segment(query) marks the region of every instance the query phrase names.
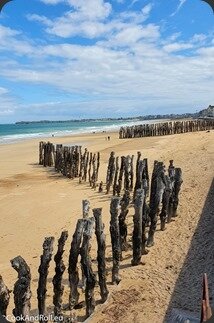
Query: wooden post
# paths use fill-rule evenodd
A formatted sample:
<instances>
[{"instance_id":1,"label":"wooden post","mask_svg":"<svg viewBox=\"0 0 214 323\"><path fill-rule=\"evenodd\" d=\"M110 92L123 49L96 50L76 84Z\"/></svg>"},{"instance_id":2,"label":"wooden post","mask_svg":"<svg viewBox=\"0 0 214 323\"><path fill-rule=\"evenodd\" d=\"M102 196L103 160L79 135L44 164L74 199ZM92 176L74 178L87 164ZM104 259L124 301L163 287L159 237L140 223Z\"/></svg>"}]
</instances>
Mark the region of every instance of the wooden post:
<instances>
[{"instance_id":1,"label":"wooden post","mask_svg":"<svg viewBox=\"0 0 214 323\"><path fill-rule=\"evenodd\" d=\"M90 254L90 240L92 236L94 228L94 218L89 218L85 220L85 225L83 233L83 240L82 245L80 250L81 258L81 264L84 271L84 274L86 278L85 300L86 304L86 316L89 317L94 311L95 307L94 290L96 282L96 277L92 269Z\"/></svg>"},{"instance_id":2,"label":"wooden post","mask_svg":"<svg viewBox=\"0 0 214 323\"><path fill-rule=\"evenodd\" d=\"M7 312L7 308L9 304L10 296L10 292L6 285L5 284L1 275L0 276L0 314L3 314L1 315L6 316Z\"/></svg>"},{"instance_id":3,"label":"wooden post","mask_svg":"<svg viewBox=\"0 0 214 323\"><path fill-rule=\"evenodd\" d=\"M80 163L79 178L79 183L82 183L83 176L84 166L84 155L81 155L80 159Z\"/></svg>"},{"instance_id":4,"label":"wooden post","mask_svg":"<svg viewBox=\"0 0 214 323\"><path fill-rule=\"evenodd\" d=\"M115 153L113 152L111 152L108 165L106 181L106 193L109 194L110 188L112 184L114 176L115 170Z\"/></svg>"},{"instance_id":5,"label":"wooden post","mask_svg":"<svg viewBox=\"0 0 214 323\"><path fill-rule=\"evenodd\" d=\"M46 237L43 244L43 253L41 256L41 260L40 265L38 270L39 274L39 279L38 284L37 295L38 303L39 315L43 316L45 315L46 307L45 305L46 301L46 296L47 288L46 290L48 271L49 265L52 258L53 249L54 237ZM42 318L41 317L40 322L44 322L46 318Z\"/></svg>"},{"instance_id":6,"label":"wooden post","mask_svg":"<svg viewBox=\"0 0 214 323\"><path fill-rule=\"evenodd\" d=\"M119 274L120 254L121 254L120 245L120 240L119 223L118 219L120 207L120 198L118 197L112 197L110 207L111 218L110 225L111 242L112 246L113 265L112 272L112 283L115 284L119 284L120 281Z\"/></svg>"},{"instance_id":7,"label":"wooden post","mask_svg":"<svg viewBox=\"0 0 214 323\"><path fill-rule=\"evenodd\" d=\"M97 155L97 159L96 174L96 183L98 180L99 173L100 161L100 154L98 151Z\"/></svg>"},{"instance_id":8,"label":"wooden post","mask_svg":"<svg viewBox=\"0 0 214 323\"><path fill-rule=\"evenodd\" d=\"M99 190L98 188L99 193L102 193L103 191L103 182L101 181L99 185Z\"/></svg>"},{"instance_id":9,"label":"wooden post","mask_svg":"<svg viewBox=\"0 0 214 323\"><path fill-rule=\"evenodd\" d=\"M134 156L133 154L131 158L130 171L130 191L134 190L133 189L133 185L134 175Z\"/></svg>"},{"instance_id":10,"label":"wooden post","mask_svg":"<svg viewBox=\"0 0 214 323\"><path fill-rule=\"evenodd\" d=\"M133 201L135 201L136 193L138 189L142 189L142 184L144 168L145 166L144 161L140 160L137 163L138 170L137 168L136 173L136 179L134 191L133 197Z\"/></svg>"},{"instance_id":11,"label":"wooden post","mask_svg":"<svg viewBox=\"0 0 214 323\"><path fill-rule=\"evenodd\" d=\"M182 172L181 168L175 168L175 173L174 182L173 193L172 191L173 199L172 216L175 217L177 216L177 209L179 201L179 193L181 188L182 182L183 184L182 176Z\"/></svg>"},{"instance_id":12,"label":"wooden post","mask_svg":"<svg viewBox=\"0 0 214 323\"><path fill-rule=\"evenodd\" d=\"M30 269L26 262L25 261L21 256L18 256L11 260L11 264L13 268L17 271L18 275L18 279L15 284L13 294L14 292L14 301L15 307L13 311L14 316L17 317L25 317L20 321L23 322L28 321L24 318L26 317L30 315L30 310L31 306L30 302L31 296L32 294L30 289L31 277Z\"/></svg>"},{"instance_id":13,"label":"wooden post","mask_svg":"<svg viewBox=\"0 0 214 323\"><path fill-rule=\"evenodd\" d=\"M57 318L61 315L62 301L62 297L64 289L64 287L62 284L62 277L66 267L65 266L62 258L64 251L64 246L66 241L68 237L68 231L62 231L61 236L58 241L58 249L54 259L56 265L55 268L55 274L53 278L54 294L53 298L54 310L54 314Z\"/></svg>"},{"instance_id":14,"label":"wooden post","mask_svg":"<svg viewBox=\"0 0 214 323\"><path fill-rule=\"evenodd\" d=\"M44 154L44 148L42 140L39 144L39 165L43 165L43 160L44 156L43 158Z\"/></svg>"},{"instance_id":15,"label":"wooden post","mask_svg":"<svg viewBox=\"0 0 214 323\"><path fill-rule=\"evenodd\" d=\"M162 208L160 213L161 227L161 231L164 231L165 229L165 225L169 210L169 203L172 192L172 184L170 179L168 175L165 175L165 181L166 185L164 190L162 202Z\"/></svg>"},{"instance_id":16,"label":"wooden post","mask_svg":"<svg viewBox=\"0 0 214 323\"><path fill-rule=\"evenodd\" d=\"M128 246L127 243L127 229L126 218L129 211L128 208L130 201L130 192L127 190L126 190L121 201L121 211L119 217L119 225L120 239L121 255L122 257L122 251L126 251Z\"/></svg>"},{"instance_id":17,"label":"wooden post","mask_svg":"<svg viewBox=\"0 0 214 323\"><path fill-rule=\"evenodd\" d=\"M92 153L90 152L89 166L88 175L90 185L91 187L91 173L92 159Z\"/></svg>"},{"instance_id":18,"label":"wooden post","mask_svg":"<svg viewBox=\"0 0 214 323\"><path fill-rule=\"evenodd\" d=\"M102 220L102 209L100 208L95 208L94 210L93 208L93 213L95 220L96 225L95 230L95 232L97 240L98 247L97 254L98 270L99 282L100 289L101 299L103 303L105 302L109 294L106 283L106 270L105 255L106 245L105 240L106 238L104 232L104 226Z\"/></svg>"},{"instance_id":19,"label":"wooden post","mask_svg":"<svg viewBox=\"0 0 214 323\"><path fill-rule=\"evenodd\" d=\"M134 222L133 239L132 237L133 243L133 254L132 265L134 266L139 265L141 261L142 251L142 218L143 206L144 194L144 190L140 189L137 189L136 193L135 202L135 213L133 218Z\"/></svg>"},{"instance_id":20,"label":"wooden post","mask_svg":"<svg viewBox=\"0 0 214 323\"><path fill-rule=\"evenodd\" d=\"M125 159L125 166L124 170L125 168L124 176L125 174L124 179L124 189L126 190L130 190L130 175L131 161L131 157L128 155Z\"/></svg>"},{"instance_id":21,"label":"wooden post","mask_svg":"<svg viewBox=\"0 0 214 323\"><path fill-rule=\"evenodd\" d=\"M89 217L90 206L90 202L87 200L82 200L83 215L83 219L85 219ZM82 275L82 290L85 291L86 281L85 274L84 276L84 271L81 265Z\"/></svg>"},{"instance_id":22,"label":"wooden post","mask_svg":"<svg viewBox=\"0 0 214 323\"><path fill-rule=\"evenodd\" d=\"M150 247L154 245L154 236L156 229L157 223L157 219L159 208L159 206L162 201L163 193L166 185L165 176L165 169L163 164L164 163L155 161L154 166L154 170L153 170L151 186L150 203L150 209L149 216L151 221L150 226L147 243L147 246Z\"/></svg>"},{"instance_id":23,"label":"wooden post","mask_svg":"<svg viewBox=\"0 0 214 323\"><path fill-rule=\"evenodd\" d=\"M125 156L122 156L121 159L121 164L119 173L118 184L117 190L117 194L119 197L122 189L122 184L124 172L125 164Z\"/></svg>"},{"instance_id":24,"label":"wooden post","mask_svg":"<svg viewBox=\"0 0 214 323\"><path fill-rule=\"evenodd\" d=\"M92 168L93 170L91 178L91 182L92 184L91 183L92 188L96 188L96 180L97 176L96 171L97 171L96 162L96 154L93 155L92 164Z\"/></svg>"},{"instance_id":25,"label":"wooden post","mask_svg":"<svg viewBox=\"0 0 214 323\"><path fill-rule=\"evenodd\" d=\"M83 218L88 218L90 209L90 202L87 200L82 200L82 206L83 214Z\"/></svg>"},{"instance_id":26,"label":"wooden post","mask_svg":"<svg viewBox=\"0 0 214 323\"><path fill-rule=\"evenodd\" d=\"M116 157L116 166L114 179L113 188L113 194L115 197L117 190L117 185L118 185L117 183L118 179L119 165L119 157Z\"/></svg>"},{"instance_id":27,"label":"wooden post","mask_svg":"<svg viewBox=\"0 0 214 323\"><path fill-rule=\"evenodd\" d=\"M76 228L73 237L70 250L69 261L69 265L68 269L69 277L70 292L69 299L69 308L71 311L78 302L79 298L78 286L79 278L79 277L77 265L78 258L82 237L84 226L85 220L80 218L77 222Z\"/></svg>"},{"instance_id":28,"label":"wooden post","mask_svg":"<svg viewBox=\"0 0 214 323\"><path fill-rule=\"evenodd\" d=\"M86 183L87 177L88 164L89 160L89 151L88 153L87 149L85 150L87 151L84 167L84 180Z\"/></svg>"}]
</instances>

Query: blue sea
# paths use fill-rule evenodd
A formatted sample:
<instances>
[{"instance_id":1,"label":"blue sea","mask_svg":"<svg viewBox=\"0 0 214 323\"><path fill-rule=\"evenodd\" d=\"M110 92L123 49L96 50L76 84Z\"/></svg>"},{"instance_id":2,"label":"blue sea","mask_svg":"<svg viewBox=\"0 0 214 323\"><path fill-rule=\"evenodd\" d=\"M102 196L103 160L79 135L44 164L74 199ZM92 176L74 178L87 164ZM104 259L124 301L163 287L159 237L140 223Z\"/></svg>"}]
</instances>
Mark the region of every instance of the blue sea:
<instances>
[{"instance_id":1,"label":"blue sea","mask_svg":"<svg viewBox=\"0 0 214 323\"><path fill-rule=\"evenodd\" d=\"M107 120L99 121L101 120L94 121L71 121L65 122L43 123L15 124L0 124L0 144L7 143L13 143L18 141L32 138L47 137L54 135L56 137L64 136L68 135L85 133L100 132L105 131L107 132L119 130L121 126L140 124L144 123L144 121L134 120ZM150 123L153 121L145 121L145 123Z\"/></svg>"}]
</instances>

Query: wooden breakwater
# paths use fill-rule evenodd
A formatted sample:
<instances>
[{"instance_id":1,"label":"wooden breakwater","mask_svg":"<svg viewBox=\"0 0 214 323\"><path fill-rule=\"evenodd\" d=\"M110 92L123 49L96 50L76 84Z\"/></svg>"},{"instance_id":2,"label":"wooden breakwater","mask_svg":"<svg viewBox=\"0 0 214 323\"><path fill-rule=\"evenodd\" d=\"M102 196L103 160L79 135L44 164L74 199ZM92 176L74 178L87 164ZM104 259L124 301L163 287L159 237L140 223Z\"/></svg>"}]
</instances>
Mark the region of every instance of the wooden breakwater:
<instances>
[{"instance_id":1,"label":"wooden breakwater","mask_svg":"<svg viewBox=\"0 0 214 323\"><path fill-rule=\"evenodd\" d=\"M143 229L142 234L144 238L144 250L145 248L145 228L148 223L150 228L148 236L147 245L151 247L154 243L154 236L157 226L158 216L160 216L161 226L161 230L164 231L165 229L166 222L171 222L172 218L176 216L181 186L183 182L182 177L182 169L174 166L173 160L169 161L168 170L162 161L154 161L152 176L150 180L148 168L148 158L141 158L141 152L138 151L136 161L134 155L122 156L121 157L115 156L115 152L111 152L108 164L106 180L106 194L112 193L115 196L123 196L122 203L123 214L120 219L121 231L125 236L126 228L125 220L128 213L128 207L130 202L135 203L139 190L142 190L143 208L142 213ZM123 241L126 239L123 236Z\"/></svg>"},{"instance_id":2,"label":"wooden breakwater","mask_svg":"<svg viewBox=\"0 0 214 323\"><path fill-rule=\"evenodd\" d=\"M197 120L174 121L160 123L148 124L137 125L133 126L121 127L119 131L119 139L130 138L149 137L152 136L162 136L166 135L179 134L183 133L210 130L214 129L214 119L207 119L203 120L199 119Z\"/></svg>"},{"instance_id":3,"label":"wooden breakwater","mask_svg":"<svg viewBox=\"0 0 214 323\"><path fill-rule=\"evenodd\" d=\"M141 258L147 254L146 247L153 247L158 218L159 216L161 221L161 230L164 231L166 223L170 223L171 219L176 216L179 200L179 194L182 182L182 173L180 168L176 168L171 160L167 172L163 162L155 161L150 181L149 179L147 159L142 159L139 152L134 168L134 157L121 157L123 166L119 165L118 158L111 152L107 176L111 183L107 188L109 194L112 185L116 184L115 195L111 199L109 210L110 216L110 234L112 259L111 272L111 284L117 284L121 281L120 268L124 253L128 249L132 249L131 266L138 266L141 262ZM106 239L102 217L102 208L93 208L93 214L90 214L90 201L83 200L82 217L78 219L70 246L69 258L65 264L63 257L65 244L68 239L68 231L63 231L58 241L58 245L54 256L54 237L46 237L43 244L43 250L38 270L37 307L36 311L39 315L39 322L47 322L47 316L51 314L57 319L64 322L77 322L78 307L85 306L85 318L89 317L94 311L96 306L95 291L98 283L100 296L99 301L103 303L107 300L109 293L106 272ZM31 271L26 261L20 255L11 260L11 264L18 274L18 278L13 288L14 300L13 316L17 317L16 322L20 322L20 317L27 317L31 315L31 300L33 296L31 289ZM10 292L0 275L0 312L6 316L10 298ZM55 274L52 278L53 290L53 299L50 305L47 300L47 285L50 263L53 258L55 263ZM134 211L132 233L132 244L128 243L127 238L128 232L127 217L131 207ZM63 303L64 283L63 277L67 270L69 294L66 304ZM92 259L91 250L91 241L94 231L96 236L97 252L96 262ZM85 299L84 303L80 302L80 293L82 289ZM28 320L23 318L22 323ZM120 192L117 186L119 182Z\"/></svg>"},{"instance_id":4,"label":"wooden breakwater","mask_svg":"<svg viewBox=\"0 0 214 323\"><path fill-rule=\"evenodd\" d=\"M70 179L79 178L79 183L88 181L90 183L91 187L95 188L97 184L99 171L100 161L100 153L95 153L89 152L86 147L82 152L82 146L64 146L60 144L55 145L50 142L39 142L39 165L43 165L45 167L54 167L56 171L60 173Z\"/></svg>"}]
</instances>

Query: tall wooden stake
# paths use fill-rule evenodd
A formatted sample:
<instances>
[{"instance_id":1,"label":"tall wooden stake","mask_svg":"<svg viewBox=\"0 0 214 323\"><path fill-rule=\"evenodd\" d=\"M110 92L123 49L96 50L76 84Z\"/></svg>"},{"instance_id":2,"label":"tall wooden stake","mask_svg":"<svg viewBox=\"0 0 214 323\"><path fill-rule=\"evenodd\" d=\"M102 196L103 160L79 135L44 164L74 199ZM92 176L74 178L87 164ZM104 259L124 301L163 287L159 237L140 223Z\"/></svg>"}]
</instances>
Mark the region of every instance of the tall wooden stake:
<instances>
[{"instance_id":1,"label":"tall wooden stake","mask_svg":"<svg viewBox=\"0 0 214 323\"><path fill-rule=\"evenodd\" d=\"M142 251L142 215L143 209L144 191L141 189L137 189L136 193L135 202L135 213L133 218L134 222L133 239L132 237L133 243L133 254L132 265L134 266L139 265L141 261Z\"/></svg>"},{"instance_id":2,"label":"tall wooden stake","mask_svg":"<svg viewBox=\"0 0 214 323\"><path fill-rule=\"evenodd\" d=\"M106 283L106 272L105 253L106 247L104 230L104 226L102 220L102 209L100 208L96 208L92 210L94 211L93 212L96 224L95 231L98 247L97 253L98 269L99 282L101 298L102 302L105 302L109 294Z\"/></svg>"},{"instance_id":3,"label":"tall wooden stake","mask_svg":"<svg viewBox=\"0 0 214 323\"><path fill-rule=\"evenodd\" d=\"M11 260L11 264L13 268L17 271L18 275L18 279L15 284L13 294L14 292L14 301L15 307L13 311L14 316L17 317L25 317L20 321L24 322L28 320L24 318L30 315L30 310L31 306L30 301L32 293L30 288L31 278L30 268L29 267L25 261L21 256L18 256Z\"/></svg>"},{"instance_id":4,"label":"tall wooden stake","mask_svg":"<svg viewBox=\"0 0 214 323\"><path fill-rule=\"evenodd\" d=\"M94 218L89 218L84 221L86 221L83 233L83 240L82 245L80 250L82 267L84 271L84 274L86 278L85 300L86 302L86 316L89 317L94 311L95 307L94 290L96 282L96 277L92 269L90 254L90 240L92 236L94 228Z\"/></svg>"},{"instance_id":5,"label":"tall wooden stake","mask_svg":"<svg viewBox=\"0 0 214 323\"><path fill-rule=\"evenodd\" d=\"M37 293L38 305L39 313L41 316L40 322L44 322L45 320L44 316L45 314L46 308L45 304L46 300L46 296L47 288L46 290L48 271L49 265L52 258L53 249L54 237L46 237L44 242L43 245L43 253L41 256L41 260L40 265L38 270L39 274L39 278L38 285Z\"/></svg>"},{"instance_id":6,"label":"tall wooden stake","mask_svg":"<svg viewBox=\"0 0 214 323\"><path fill-rule=\"evenodd\" d=\"M113 262L112 275L112 283L115 284L119 284L120 280L119 275L119 267L121 254L120 245L120 240L119 223L118 219L120 208L120 198L118 197L112 197L111 201L110 210L111 215L110 228L111 239L112 249Z\"/></svg>"},{"instance_id":7,"label":"tall wooden stake","mask_svg":"<svg viewBox=\"0 0 214 323\"><path fill-rule=\"evenodd\" d=\"M53 278L54 293L53 297L54 311L55 316L58 317L61 315L62 301L62 297L64 289L64 287L62 284L62 277L66 267L65 266L62 258L63 256L65 243L68 237L68 231L62 231L61 236L58 241L58 249L54 259L56 265L55 268L55 274Z\"/></svg>"},{"instance_id":8,"label":"tall wooden stake","mask_svg":"<svg viewBox=\"0 0 214 323\"><path fill-rule=\"evenodd\" d=\"M69 299L69 307L71 311L78 302L79 298L78 285L79 281L79 277L77 265L78 257L79 254L82 237L85 221L84 219L79 219L77 222L76 229L73 235L73 237L70 250L69 261L69 265L68 269L69 277L70 292Z\"/></svg>"}]
</instances>

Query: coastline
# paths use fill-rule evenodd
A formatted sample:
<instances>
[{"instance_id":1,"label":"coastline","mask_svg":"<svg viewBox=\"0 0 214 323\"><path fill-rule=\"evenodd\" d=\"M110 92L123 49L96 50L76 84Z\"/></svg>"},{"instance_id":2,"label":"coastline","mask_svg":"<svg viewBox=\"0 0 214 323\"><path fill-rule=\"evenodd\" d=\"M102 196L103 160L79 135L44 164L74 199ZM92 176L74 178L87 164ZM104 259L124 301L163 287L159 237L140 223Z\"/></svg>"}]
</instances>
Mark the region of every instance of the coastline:
<instances>
[{"instance_id":1,"label":"coastline","mask_svg":"<svg viewBox=\"0 0 214 323\"><path fill-rule=\"evenodd\" d=\"M71 129L68 127L62 130L57 129L57 127L54 127L54 122L51 128L45 131L47 132L40 132L39 130L45 130L43 129L38 129L38 132L33 132L36 129L32 128L27 131L32 130L32 134L31 132L23 133L9 134L2 135L0 130L0 145L9 144L33 139L44 140L44 138L61 138L69 136L74 136L87 135L97 133L112 133L119 132L120 127L130 126L135 125L156 123L165 122L169 121L169 119L159 119L157 120L131 120L116 124L115 123L107 125L101 125L85 127L81 127L77 129ZM15 123L10 125L5 125L9 128L15 126ZM34 126L33 122L29 127ZM62 124L59 122L60 126ZM42 126L45 124L41 124ZM4 126L4 125L0 125L0 126ZM46 124L49 125L49 123Z\"/></svg>"}]
</instances>

